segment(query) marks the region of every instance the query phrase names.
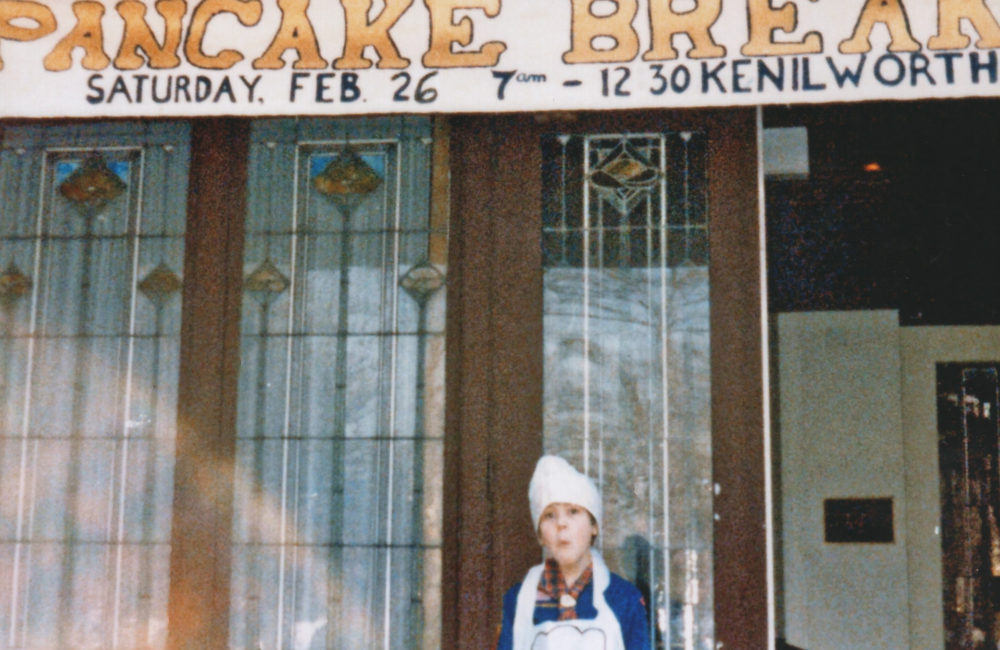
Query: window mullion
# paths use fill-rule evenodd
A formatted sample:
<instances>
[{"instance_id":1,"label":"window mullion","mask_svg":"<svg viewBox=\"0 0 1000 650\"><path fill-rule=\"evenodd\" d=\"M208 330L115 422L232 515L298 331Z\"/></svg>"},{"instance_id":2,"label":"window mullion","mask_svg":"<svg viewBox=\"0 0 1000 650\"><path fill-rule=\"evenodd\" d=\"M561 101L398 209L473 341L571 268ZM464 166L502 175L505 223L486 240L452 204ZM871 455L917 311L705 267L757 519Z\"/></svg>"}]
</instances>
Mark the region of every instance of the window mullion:
<instances>
[{"instance_id":1,"label":"window mullion","mask_svg":"<svg viewBox=\"0 0 1000 650\"><path fill-rule=\"evenodd\" d=\"M238 369L239 365L239 326L242 286L242 257L249 143L249 120L222 118L192 121L182 322L174 500L171 545L168 648L212 647L221 648L228 646L229 592Z\"/></svg>"}]
</instances>

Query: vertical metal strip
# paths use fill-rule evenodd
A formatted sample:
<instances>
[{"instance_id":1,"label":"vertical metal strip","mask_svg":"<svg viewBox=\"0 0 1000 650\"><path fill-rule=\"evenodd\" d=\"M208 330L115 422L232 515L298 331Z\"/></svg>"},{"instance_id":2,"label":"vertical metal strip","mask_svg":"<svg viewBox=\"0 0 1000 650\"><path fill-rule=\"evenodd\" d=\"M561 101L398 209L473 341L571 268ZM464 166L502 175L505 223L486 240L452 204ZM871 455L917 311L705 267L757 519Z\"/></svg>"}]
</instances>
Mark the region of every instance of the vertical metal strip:
<instances>
[{"instance_id":1,"label":"vertical metal strip","mask_svg":"<svg viewBox=\"0 0 1000 650\"><path fill-rule=\"evenodd\" d=\"M386 518L382 515L392 507L386 498L388 491L386 484L388 473L386 466L391 433L391 412L384 406L391 402L391 387L386 387L390 379L385 370L392 365L386 358L392 354L386 350L386 341L379 340L376 365L376 386L378 417L373 441L375 474L371 484L375 494L375 512L370 523L372 557L367 565L370 587L366 593L367 601L366 610L372 614L366 631L369 635L366 646L375 647L385 644L383 638L385 605L384 600L389 594L382 588L387 578L385 574L385 559L380 554L388 551L388 546L384 541ZM387 194L383 194L378 214L380 221L382 237L379 241L379 259L378 268L382 275L379 279L380 296L376 332L385 327L388 286L386 281L387 265L391 257L388 217Z\"/></svg>"},{"instance_id":2,"label":"vertical metal strip","mask_svg":"<svg viewBox=\"0 0 1000 650\"><path fill-rule=\"evenodd\" d=\"M654 487L656 483L656 445L657 431L654 425L654 410L649 408L645 424L646 432L646 475L648 482L648 490L645 534L653 541L646 552L649 569L650 601L647 605L655 615L649 617L648 630L649 638L655 640L660 603L659 594L662 588L658 586L658 574L655 558L657 544L655 540L656 522L655 507L658 494ZM647 312L647 354L650 359L656 359L657 342L656 329L651 325L657 321L654 309L656 302L654 288L652 266L654 260L653 241L657 228L652 218L654 207L651 192L647 197L644 217L645 261L642 270L645 280ZM665 202L662 189L666 182L665 170L664 147L662 137L656 142L660 145L657 150L660 178L658 183L660 210L664 209ZM655 404L656 390L655 377L653 373L646 373L646 400L651 406Z\"/></svg>"},{"instance_id":3,"label":"vertical metal strip","mask_svg":"<svg viewBox=\"0 0 1000 650\"><path fill-rule=\"evenodd\" d=\"M308 371L305 363L297 363L302 357L303 337L297 336L306 317L306 310L297 297L308 293L309 279L298 275L299 268L308 268L309 244L303 245L301 253L306 259L299 265L299 217L300 149L296 144L292 147L292 197L290 202L289 267L288 306L285 312L284 375L285 381L281 406L281 484L279 498L278 564L277 597L274 632L276 648L284 647L283 639L289 634L294 638L294 625L286 625L286 619L291 611L293 620L297 604L298 573L292 573L292 584L288 584L289 553L294 564L298 557L298 527L288 521L297 522L298 516L301 467L300 462L304 435L295 436L298 425L292 421L294 412L301 412L304 390L303 385ZM281 141L270 140L257 144L268 149L268 177L277 179L279 166L274 162L280 151ZM273 223L264 229L266 256L270 260L272 239L281 235L272 231ZM273 220L275 185L267 189L267 217ZM286 603L286 592L293 602Z\"/></svg>"},{"instance_id":4,"label":"vertical metal strip","mask_svg":"<svg viewBox=\"0 0 1000 650\"><path fill-rule=\"evenodd\" d=\"M571 137L568 135L560 135L558 138L561 146L560 151L561 158L560 171L560 202L561 200L559 231L560 239L560 252L561 266L567 266L569 262L567 253L569 247L570 235L567 220L566 183L566 168L567 158L566 149Z\"/></svg>"},{"instance_id":5,"label":"vertical metal strip","mask_svg":"<svg viewBox=\"0 0 1000 650\"><path fill-rule=\"evenodd\" d=\"M44 213L44 189L48 181L47 152L43 152L38 191L38 228L36 240L36 267L34 275L38 292L33 294L32 317L32 326L30 332L31 368L26 379L24 422L23 434L26 445L30 445L30 469L25 469L24 476L30 483L28 490L27 534L23 537L19 535L18 540L23 542L26 555L24 586L24 605L21 612L22 639L27 639L30 612L30 604L27 596L30 592L34 568L33 563L34 546L32 542L35 521L38 469L41 441L31 435L29 402L33 395L34 367L34 354L37 344L37 331L42 325L37 318L42 308L41 283L42 271L45 261L44 220L48 215ZM30 171L30 167L25 167L26 178Z\"/></svg>"},{"instance_id":6,"label":"vertical metal strip","mask_svg":"<svg viewBox=\"0 0 1000 650\"><path fill-rule=\"evenodd\" d=\"M268 437L267 424L268 366L268 351L271 335L270 329L271 305L270 296L263 296L258 300L256 346L256 377L254 383L254 430L249 438L252 449L252 478L250 488L252 498L249 507L251 520L250 531L246 555L248 566L247 624L250 638L253 642L262 643L265 627L262 622L264 611L262 604L264 591L263 581L268 551L271 547L264 538L266 532L265 521L274 521L267 511L270 505L265 484L265 463L270 459L265 447ZM276 647L280 647L281 631L281 612L280 601L285 587L280 571L276 588L279 605L275 614L275 637ZM258 169L264 164L258 160L262 142L253 137L250 146L250 155ZM275 171L275 147L269 142L262 145L269 152L267 176L272 177ZM273 213L273 185L264 190L267 196L267 211L269 218ZM265 259L270 261L270 230L266 227L261 234L265 239ZM274 589L267 589L268 594L274 593ZM279 555L284 549L278 548ZM255 233L248 232L248 237Z\"/></svg>"},{"instance_id":7,"label":"vertical metal strip","mask_svg":"<svg viewBox=\"0 0 1000 650\"><path fill-rule=\"evenodd\" d=\"M121 434L122 442L118 503L118 520L114 539L115 553L115 563L112 614L112 648L118 648L121 608L124 551L126 543L125 518L129 463L131 432L134 425L131 417L133 392L138 286L139 259L143 211L145 167L145 147L149 145L143 142L143 147L138 150L138 171L134 170L130 164L130 181L134 178L137 183L135 201L129 200L130 222L133 226L128 229L132 238L129 283L130 288L128 313L126 362ZM162 319L162 304L156 304L156 317L158 329ZM150 500L149 495L145 493L143 500L144 508ZM140 565L140 574L147 564L143 561ZM140 546L148 541L144 536L139 542ZM146 476L154 473L147 468ZM138 618L141 622L149 618ZM159 331L154 339L158 341Z\"/></svg>"},{"instance_id":8,"label":"vertical metal strip","mask_svg":"<svg viewBox=\"0 0 1000 650\"><path fill-rule=\"evenodd\" d=\"M2 296L0 300L0 309L2 309L4 328L0 335L0 359L10 360L14 352L16 329L14 322L17 296ZM0 442L10 438L13 415L12 396L8 391L9 381L7 375L13 365L8 360L1 372L6 376L0 377ZM12 206L20 205L10 188L12 174L10 169L13 165L12 151L0 148L0 200ZM16 256L12 250L9 264L16 266ZM0 481L2 481L2 467L0 467ZM5 261L0 260L0 265Z\"/></svg>"},{"instance_id":9,"label":"vertical metal strip","mask_svg":"<svg viewBox=\"0 0 1000 650\"><path fill-rule=\"evenodd\" d=\"M287 403L287 395L288 387L291 381L291 376L287 371L285 375L286 397L283 405L282 430L278 433L281 444L281 468L279 493L278 542L277 546L278 560L277 601L275 611L275 648L283 648L282 640L284 633L285 606L284 601L286 585L286 565L288 550L288 518L289 470L290 443L287 425L289 414ZM287 336L285 345L287 358L291 340L293 336Z\"/></svg>"},{"instance_id":10,"label":"vertical metal strip","mask_svg":"<svg viewBox=\"0 0 1000 650\"><path fill-rule=\"evenodd\" d=\"M411 561L411 615L410 628L415 631L411 634L411 641L422 640L423 618L423 606L421 594L423 590L421 564L423 551L426 547L423 528L422 511L424 492L422 488L424 479L423 457L425 445L424 441L426 434L424 423L426 384L426 349L429 340L428 327L428 297L418 301L417 348L416 370L417 374L413 437L414 455L414 482L415 495L412 515L413 521L413 534L411 544L413 557Z\"/></svg>"},{"instance_id":11,"label":"vertical metal strip","mask_svg":"<svg viewBox=\"0 0 1000 650\"><path fill-rule=\"evenodd\" d=\"M158 474L158 455L160 442L157 434L158 414L158 398L160 389L161 355L160 344L164 337L163 326L165 306L158 302L154 305L154 333L151 365L149 426L147 467L143 492L141 523L141 538L143 543L148 545L144 551L145 558L141 565L138 583L139 591L139 621L150 622L153 579L152 563L156 545L153 540L154 498Z\"/></svg>"},{"instance_id":12,"label":"vertical metal strip","mask_svg":"<svg viewBox=\"0 0 1000 650\"><path fill-rule=\"evenodd\" d=\"M389 266L393 280L386 287L390 294L390 321L391 327L389 369L389 429L387 433L388 457L387 477L386 481L387 505L385 576L385 591L383 605L383 648L389 650L391 638L391 612L394 521L393 486L395 479L395 437L397 362L399 327L399 286L398 279L400 275L400 246L402 174L404 163L409 167L409 161L404 161L402 140L396 139L389 147L395 149L395 198L392 217L391 242L392 259Z\"/></svg>"},{"instance_id":13,"label":"vertical metal strip","mask_svg":"<svg viewBox=\"0 0 1000 650\"><path fill-rule=\"evenodd\" d=\"M590 163L590 148L591 140L589 136L584 136L583 149L582 202L583 219L582 244L583 291L582 326L583 352L583 472L589 476L590 452L590 339L589 324L590 294L590 189L589 185Z\"/></svg>"},{"instance_id":14,"label":"vertical metal strip","mask_svg":"<svg viewBox=\"0 0 1000 650\"><path fill-rule=\"evenodd\" d=\"M66 548L61 560L62 570L60 581L56 636L60 647L68 647L70 640L68 635L72 629L72 611L73 588L76 577L75 549L77 537L76 523L81 477L81 463L73 461L81 458L83 439L82 432L78 431L85 416L84 410L85 402L84 388L90 354L91 286L91 272L94 238L92 218L88 215L84 220L85 226L81 267L81 282L76 336L78 348L75 352L73 373L74 383L71 400L69 440L70 447L66 499L66 510L64 514L62 543Z\"/></svg>"},{"instance_id":15,"label":"vertical metal strip","mask_svg":"<svg viewBox=\"0 0 1000 650\"><path fill-rule=\"evenodd\" d=\"M672 569L671 559L672 543L670 527L671 521L670 476L670 449L669 364L669 339L667 306L669 277L668 262L668 249L669 243L667 221L668 198L667 177L667 138L661 134L660 172L663 179L660 185L661 196L658 234L660 246L659 273L659 298L660 348L659 352L661 372L662 436L662 496L663 518L663 562L667 622L665 633L666 648L672 645L672 632L670 621L672 616L671 605L672 596L671 591Z\"/></svg>"},{"instance_id":16,"label":"vertical metal strip","mask_svg":"<svg viewBox=\"0 0 1000 650\"><path fill-rule=\"evenodd\" d=\"M250 593L248 597L248 608L251 638L260 639L262 634L261 623L261 602L263 591L263 568L264 556L267 546L264 539L264 521L266 517L264 509L267 502L264 482L265 474L264 469L265 455L264 444L266 435L267 359L269 302L265 299L258 304L258 316L259 324L257 338L256 379L254 383L254 431L252 435L253 457L253 474L251 488L253 517L250 530L250 549L256 545L257 551L251 555L253 565L250 570Z\"/></svg>"},{"instance_id":17,"label":"vertical metal strip","mask_svg":"<svg viewBox=\"0 0 1000 650\"><path fill-rule=\"evenodd\" d=\"M413 417L412 444L412 504L410 508L410 534L408 539L410 596L407 610L409 619L407 627L410 632L407 640L410 647L422 647L423 631L422 573L424 545L423 532L424 528L421 514L424 497L423 483L424 479L423 465L425 445L423 420L425 389L425 347L427 340L427 300L419 300L418 305L416 340L416 369ZM417 189L418 185L416 164L419 157L424 156L424 147L430 143L414 130L405 141L413 143L406 148L407 154L404 162L407 172L407 182L405 193L412 207L421 196ZM423 248L426 259L430 261L430 240L429 235ZM425 178L429 186L431 180L429 173ZM416 224L407 224L416 231ZM427 227L426 220L420 226Z\"/></svg>"},{"instance_id":18,"label":"vertical metal strip","mask_svg":"<svg viewBox=\"0 0 1000 650\"><path fill-rule=\"evenodd\" d=\"M696 624L694 606L697 600L697 560L695 554L697 540L694 534L695 518L690 518L683 525L683 538L680 545L682 555L684 588L681 613L684 650L694 650ZM683 249L683 256L679 264L671 270L671 279L679 266L686 266L691 263L690 246L692 235L690 219L690 161L690 144L693 134L689 131L682 131L678 134L680 140L682 168L681 204L683 216L683 225L679 232ZM680 478L682 495L681 508L689 509L693 502L690 466L692 450L688 448L689 440L681 436L677 441L680 453L673 456L680 461L673 461ZM681 353L679 362L682 367L681 376L685 378L690 377L688 370L688 355ZM682 339L685 334L685 328L682 324L677 335ZM682 340L679 346L683 351L686 347ZM682 431L686 430L685 423L682 423Z\"/></svg>"},{"instance_id":19,"label":"vertical metal strip","mask_svg":"<svg viewBox=\"0 0 1000 650\"><path fill-rule=\"evenodd\" d=\"M152 564L156 546L153 540L154 501L158 473L157 462L160 442L158 434L160 381L162 358L161 347L164 336L165 301L155 299L152 303L154 310L154 322L149 393L150 397L148 420L149 427L147 461L143 491L140 527L142 542L147 545L143 550L144 559L141 564L138 585L139 590L138 619L149 626L151 611L151 593L153 582ZM166 247L167 196L172 191L170 170L173 163L172 145L164 145L162 166L165 181L161 185L162 199L160 203L160 247ZM137 247L142 243L138 231L137 236ZM139 253L137 248L136 257L138 261Z\"/></svg>"},{"instance_id":20,"label":"vertical metal strip","mask_svg":"<svg viewBox=\"0 0 1000 650\"><path fill-rule=\"evenodd\" d=\"M422 415L419 421L423 439L432 438L433 443L422 442L420 476L418 485L422 486L418 501L414 503L414 514L421 526L417 533L421 544L420 555L421 564L418 585L420 620L417 636L420 640L419 649L432 650L442 644L441 604L442 596L440 588L431 588L441 584L441 537L443 500L442 485L443 458L440 450L443 432L439 427L429 428L429 424L439 422L440 395L436 395L434 405L428 404L426 382L421 392ZM444 270L447 278L450 273L446 236L442 234L449 221L451 123L445 118L435 118L430 130L421 138L428 150L421 155L429 188L419 196L426 196L429 206L427 223L428 241L428 261ZM430 353L431 347L443 351L443 332L426 333L423 349ZM429 310L425 315L425 330L430 326ZM425 360L422 377L426 379L429 371ZM446 295L441 298L443 308L447 310ZM427 472L428 466L438 471ZM447 293L443 286L439 291ZM434 357L443 363L443 358Z\"/></svg>"},{"instance_id":21,"label":"vertical metal strip","mask_svg":"<svg viewBox=\"0 0 1000 650\"><path fill-rule=\"evenodd\" d=\"M768 649L774 649L776 642L776 633L774 509L772 434L772 418L770 398L771 385L769 356L770 348L769 336L766 228L766 198L764 173L763 146L764 131L761 105L757 106L755 114L757 157L758 241L760 308L762 392L763 396L762 405L764 466L765 542L766 563L767 629Z\"/></svg>"},{"instance_id":22,"label":"vertical metal strip","mask_svg":"<svg viewBox=\"0 0 1000 650\"><path fill-rule=\"evenodd\" d=\"M334 406L334 421L333 434L335 439L334 462L342 465L345 461L346 430L347 350L347 339L349 324L348 316L350 283L349 277L351 264L350 227L353 208L345 207L340 210L341 218L340 245L340 267L338 309L338 320L336 334ZM334 542L331 548L331 563L338 568L342 566L342 548L340 543ZM340 471L340 486L334 479L334 492L339 491L342 507L344 490L343 481L343 470ZM335 647L336 637L330 636L328 647ZM335 516L342 518L345 514L342 509L335 512ZM329 631L332 636L336 633L337 627L331 625ZM339 614L342 607L341 603L334 603ZM342 579L338 587L342 588L343 583Z\"/></svg>"},{"instance_id":23,"label":"vertical metal strip","mask_svg":"<svg viewBox=\"0 0 1000 650\"><path fill-rule=\"evenodd\" d=\"M308 287L308 280L299 281L297 256L298 232L298 191L299 175L298 148L295 147L293 169L291 210L290 261L289 285L287 289L289 298L285 321L287 339L285 346L285 381L283 405L282 432L281 521L278 584L279 590L276 617L276 647L283 647L282 640L285 627L286 605L285 600L288 545L287 525L289 490L288 486L289 476L288 466L292 442L292 412L296 390L301 404L303 393L302 381L293 387L293 378L297 376L295 360L297 346L301 355L302 338L296 336L295 325L298 292ZM269 141L265 145L270 151L269 176L277 177L277 170L274 160L278 153L279 143ZM302 445L302 435L295 444L296 460L296 471L292 473L298 486L299 471L298 461ZM266 232L266 248L270 257L272 233ZM299 380L306 374L306 364L298 364ZM293 507L293 518L298 518L298 498ZM293 543L297 542L297 527L292 527ZM293 588L291 611L295 611L295 592ZM271 188L268 201L272 201L275 188ZM297 559L297 546L291 551ZM273 208L269 208L268 216L273 217Z\"/></svg>"},{"instance_id":24,"label":"vertical metal strip","mask_svg":"<svg viewBox=\"0 0 1000 650\"><path fill-rule=\"evenodd\" d=\"M681 136L683 143L684 150L683 191L683 207L684 221L683 232L684 254L684 263L691 263L691 242L693 235L693 227L691 223L690 214L690 143L692 135L690 132L683 132Z\"/></svg>"},{"instance_id":25,"label":"vertical metal strip","mask_svg":"<svg viewBox=\"0 0 1000 650\"><path fill-rule=\"evenodd\" d=\"M21 584L22 563L25 565L25 588L30 582L30 566L31 546L25 542L25 510L33 510L33 503L26 504L28 487L30 434L30 418L37 328L42 257L43 250L42 241L45 211L43 204L39 201L35 217L35 235L33 261L31 300L29 315L29 325L26 337L28 347L24 383L25 387L21 418L21 442L14 559L12 572L11 625L9 636L9 645L17 646L18 618L20 618L21 639L25 639L28 617L28 608L26 603L19 615L19 603L22 595ZM22 152L18 156L28 157L26 162L22 157L18 196L19 204L29 204L24 192L28 184L28 177L32 164L31 157ZM46 155L43 151L38 196L42 196L46 178ZM29 524L29 535L32 528ZM22 559L23 553L28 556Z\"/></svg>"},{"instance_id":26,"label":"vertical metal strip","mask_svg":"<svg viewBox=\"0 0 1000 650\"><path fill-rule=\"evenodd\" d=\"M595 312L601 316L601 300L607 295L604 289L605 269L605 262L604 257L605 245L606 219L604 202L599 199L595 202L597 206L597 223L595 228L597 237L596 254L596 267L593 280L594 288L593 299ZM596 436L597 455L596 460L597 464L596 481L599 489L604 490L604 441L605 433L604 426L605 420L603 416L604 404L604 390L606 373L598 372L596 376L595 395L593 407L598 415ZM595 339L604 333L598 325L594 342L598 347L598 352L602 351L600 346L602 342ZM587 362L590 366L590 335L588 334L588 349ZM591 302L588 298L588 309ZM591 275L588 270L588 280Z\"/></svg>"},{"instance_id":27,"label":"vertical metal strip","mask_svg":"<svg viewBox=\"0 0 1000 650\"><path fill-rule=\"evenodd\" d=\"M10 360L13 352L14 344L13 340L16 330L14 323L16 299L12 297L0 297L0 309L2 309L4 329L0 334L2 341L0 348L0 358ZM0 381L0 440L7 438L10 434L9 425L12 408L10 404L11 397L7 391L8 381L4 376ZM8 202L12 201L11 196L9 167L10 151L0 148L0 196ZM15 256L12 251L9 264L15 265ZM8 363L2 372L7 373L12 364ZM5 260L0 260L1 265Z\"/></svg>"}]
</instances>

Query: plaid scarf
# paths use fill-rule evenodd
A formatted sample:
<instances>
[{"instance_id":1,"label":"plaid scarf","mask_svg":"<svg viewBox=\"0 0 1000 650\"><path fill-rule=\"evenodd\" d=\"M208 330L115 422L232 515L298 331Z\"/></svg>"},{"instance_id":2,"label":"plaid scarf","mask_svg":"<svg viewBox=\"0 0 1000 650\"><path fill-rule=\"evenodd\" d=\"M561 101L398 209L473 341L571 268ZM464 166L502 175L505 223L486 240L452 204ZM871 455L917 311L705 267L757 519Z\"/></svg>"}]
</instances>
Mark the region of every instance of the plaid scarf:
<instances>
[{"instance_id":1,"label":"plaid scarf","mask_svg":"<svg viewBox=\"0 0 1000 650\"><path fill-rule=\"evenodd\" d=\"M568 590L563 577L555 560L550 558L546 560L538 588L539 592L557 603L559 608L558 620L571 620L577 618L575 605L584 589L591 581L593 573L593 566L591 563ZM572 600L572 605L564 606L563 595L568 595Z\"/></svg>"}]
</instances>

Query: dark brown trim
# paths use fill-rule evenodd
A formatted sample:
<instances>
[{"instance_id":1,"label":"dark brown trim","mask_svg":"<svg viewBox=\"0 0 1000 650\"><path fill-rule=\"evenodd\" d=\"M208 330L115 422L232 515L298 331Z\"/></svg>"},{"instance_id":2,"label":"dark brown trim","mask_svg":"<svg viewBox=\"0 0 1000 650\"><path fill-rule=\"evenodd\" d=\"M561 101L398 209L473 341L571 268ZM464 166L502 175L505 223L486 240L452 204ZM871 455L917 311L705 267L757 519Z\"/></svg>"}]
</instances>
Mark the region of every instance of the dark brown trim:
<instances>
[{"instance_id":1,"label":"dark brown trim","mask_svg":"<svg viewBox=\"0 0 1000 650\"><path fill-rule=\"evenodd\" d=\"M180 379L178 390L178 423L170 567L168 648L228 648L233 470L235 452L243 234L249 146L249 120L223 118L192 121L181 340Z\"/></svg>"},{"instance_id":2,"label":"dark brown trim","mask_svg":"<svg viewBox=\"0 0 1000 650\"><path fill-rule=\"evenodd\" d=\"M527 484L541 450L542 393L541 375L542 361L540 214L540 155L530 117L465 117L452 120L452 200L449 261L447 356L447 405L445 467L443 638L444 648L491 648L500 622L499 603L504 589L512 585L539 556L527 509Z\"/></svg>"},{"instance_id":3,"label":"dark brown trim","mask_svg":"<svg viewBox=\"0 0 1000 650\"><path fill-rule=\"evenodd\" d=\"M716 641L726 648L767 648L766 508L765 504L762 363L762 336L757 181L756 119L753 109L735 109L719 113L710 141L710 249L713 472L718 491L715 498L714 575Z\"/></svg>"}]
</instances>

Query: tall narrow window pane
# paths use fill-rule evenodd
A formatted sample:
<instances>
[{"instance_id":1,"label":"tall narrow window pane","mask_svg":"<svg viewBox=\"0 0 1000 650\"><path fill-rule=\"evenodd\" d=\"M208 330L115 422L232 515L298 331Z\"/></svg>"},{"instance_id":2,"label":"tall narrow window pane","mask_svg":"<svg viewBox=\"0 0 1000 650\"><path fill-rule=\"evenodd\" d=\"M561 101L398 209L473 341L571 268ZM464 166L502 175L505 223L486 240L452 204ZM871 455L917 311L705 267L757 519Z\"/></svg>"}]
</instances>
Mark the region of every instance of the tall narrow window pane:
<instances>
[{"instance_id":1,"label":"tall narrow window pane","mask_svg":"<svg viewBox=\"0 0 1000 650\"><path fill-rule=\"evenodd\" d=\"M650 611L650 632L659 648L713 649L711 443L709 385L709 297L705 138L701 133L682 132L661 134L553 135L543 140L544 388L544 445L547 452L562 454L594 477L602 491L605 515L599 546L612 569L628 577L644 592Z\"/></svg>"},{"instance_id":2,"label":"tall narrow window pane","mask_svg":"<svg viewBox=\"0 0 1000 650\"><path fill-rule=\"evenodd\" d=\"M444 231L431 222L429 208L431 134L427 120L399 118L349 121L263 121L255 123L251 148L241 350L231 645L240 648L432 648L439 647L440 513L443 437Z\"/></svg>"},{"instance_id":3,"label":"tall narrow window pane","mask_svg":"<svg viewBox=\"0 0 1000 650\"><path fill-rule=\"evenodd\" d=\"M23 648L153 648L165 645L183 245L188 155L186 126L125 123L64 128L30 127L7 129L0 159L0 496L0 646Z\"/></svg>"}]
</instances>

